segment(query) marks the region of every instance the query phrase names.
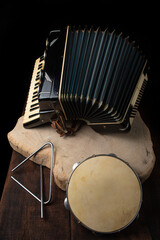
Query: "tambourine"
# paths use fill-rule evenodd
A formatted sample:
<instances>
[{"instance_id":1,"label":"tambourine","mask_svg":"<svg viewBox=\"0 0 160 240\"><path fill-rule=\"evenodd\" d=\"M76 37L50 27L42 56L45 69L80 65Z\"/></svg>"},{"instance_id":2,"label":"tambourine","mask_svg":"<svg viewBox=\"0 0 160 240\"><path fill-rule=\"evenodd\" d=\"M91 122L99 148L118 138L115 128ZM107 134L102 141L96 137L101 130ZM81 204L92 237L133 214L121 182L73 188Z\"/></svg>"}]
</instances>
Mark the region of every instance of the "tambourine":
<instances>
[{"instance_id":1,"label":"tambourine","mask_svg":"<svg viewBox=\"0 0 160 240\"><path fill-rule=\"evenodd\" d=\"M142 186L139 177L129 164L115 155L112 154L108 155L95 155L88 158L81 162L74 165L73 170L70 176L67 184L66 197L64 203L65 207L69 210L80 223L87 228L96 233L114 233L122 230L131 224L138 215L142 204Z\"/></svg>"}]
</instances>

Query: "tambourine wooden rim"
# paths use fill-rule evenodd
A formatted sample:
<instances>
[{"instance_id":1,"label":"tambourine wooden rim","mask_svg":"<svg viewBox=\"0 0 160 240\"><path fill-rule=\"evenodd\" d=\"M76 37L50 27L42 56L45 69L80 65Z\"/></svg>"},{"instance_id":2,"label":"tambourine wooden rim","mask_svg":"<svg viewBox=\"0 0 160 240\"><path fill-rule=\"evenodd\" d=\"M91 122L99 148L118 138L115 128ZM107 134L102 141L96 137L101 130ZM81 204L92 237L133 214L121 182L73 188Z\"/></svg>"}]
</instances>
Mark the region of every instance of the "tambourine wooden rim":
<instances>
[{"instance_id":1,"label":"tambourine wooden rim","mask_svg":"<svg viewBox=\"0 0 160 240\"><path fill-rule=\"evenodd\" d=\"M81 162L77 163L76 167L75 165L72 172L68 180L66 190L66 197L68 209L69 209L75 218L79 222L85 227L90 230L94 232L105 234L118 232L126 228L127 227L135 220L139 213L141 207L143 196L142 185L138 175L137 174L133 168L126 162L122 159L113 154L108 154L110 155L104 154L100 154L98 155L94 155L90 157L89 157ZM96 159L98 157L106 157L111 159L112 158L119 160L122 164L123 162L125 167L126 165L131 171L136 178L137 182L136 184L139 186L138 192L139 190L139 198L137 210L132 218L128 223L123 226L116 229L104 231L93 227L88 226L88 225L79 219L79 218L73 209L72 203L71 205L70 203L70 199L71 197L69 195L70 182L72 181L72 178L76 170L79 167L85 162L92 159Z\"/></svg>"}]
</instances>

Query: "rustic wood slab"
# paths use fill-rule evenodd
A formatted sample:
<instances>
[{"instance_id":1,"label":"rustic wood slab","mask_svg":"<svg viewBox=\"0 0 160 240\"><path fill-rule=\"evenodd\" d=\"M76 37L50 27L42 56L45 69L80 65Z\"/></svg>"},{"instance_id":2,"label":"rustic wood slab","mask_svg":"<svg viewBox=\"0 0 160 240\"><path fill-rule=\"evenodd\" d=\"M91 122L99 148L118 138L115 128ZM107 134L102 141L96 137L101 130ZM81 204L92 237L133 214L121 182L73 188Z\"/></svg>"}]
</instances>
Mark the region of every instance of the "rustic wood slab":
<instances>
[{"instance_id":1,"label":"rustic wood slab","mask_svg":"<svg viewBox=\"0 0 160 240\"><path fill-rule=\"evenodd\" d=\"M150 175L154 166L155 158L151 139L150 132L138 113L134 121L130 132L126 133L112 133L103 135L96 132L86 125L81 128L74 136L64 137L60 137L56 132L56 131L49 126L42 126L32 129L25 129L23 126L23 117L19 118L15 127L12 131L8 133L8 139L12 148L26 157L38 149L43 144L49 141L53 143L56 150L55 165L53 169L56 184L63 190L65 190L67 181L72 170L72 167L75 162L81 161L95 154L106 154L113 153L124 160L129 163L138 174L142 181L145 181ZM50 167L50 148L45 148L33 157L31 160L39 164Z\"/></svg>"}]
</instances>

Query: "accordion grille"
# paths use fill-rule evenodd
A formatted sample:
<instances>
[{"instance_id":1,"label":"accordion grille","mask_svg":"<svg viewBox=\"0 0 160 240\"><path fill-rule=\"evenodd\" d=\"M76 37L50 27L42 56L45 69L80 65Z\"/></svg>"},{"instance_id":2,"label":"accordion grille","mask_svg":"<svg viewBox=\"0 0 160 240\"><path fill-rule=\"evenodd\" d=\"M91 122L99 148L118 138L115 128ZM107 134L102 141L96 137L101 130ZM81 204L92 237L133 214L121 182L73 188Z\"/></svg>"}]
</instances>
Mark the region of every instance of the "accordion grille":
<instances>
[{"instance_id":1,"label":"accordion grille","mask_svg":"<svg viewBox=\"0 0 160 240\"><path fill-rule=\"evenodd\" d=\"M110 32L107 30L103 31L99 29L95 30L93 28L87 29L75 29L68 26L67 30L61 77L59 93L59 100L65 115L66 119L80 119L90 123L120 123L125 117L131 104L131 99L137 84L146 64L146 60L139 50L134 44L134 42L129 42L128 38L123 38L121 34L117 35L114 31Z\"/></svg>"}]
</instances>

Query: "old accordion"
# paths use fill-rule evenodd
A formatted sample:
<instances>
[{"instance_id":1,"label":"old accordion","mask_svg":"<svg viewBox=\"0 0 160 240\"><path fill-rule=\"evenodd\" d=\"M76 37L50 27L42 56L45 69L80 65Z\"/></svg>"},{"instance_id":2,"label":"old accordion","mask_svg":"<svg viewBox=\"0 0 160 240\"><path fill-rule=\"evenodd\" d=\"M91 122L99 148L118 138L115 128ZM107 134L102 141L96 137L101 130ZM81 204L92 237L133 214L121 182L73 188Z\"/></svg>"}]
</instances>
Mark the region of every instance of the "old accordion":
<instances>
[{"instance_id":1,"label":"old accordion","mask_svg":"<svg viewBox=\"0 0 160 240\"><path fill-rule=\"evenodd\" d=\"M121 34L117 35L115 31L111 32L107 30L88 28L76 28L68 26L65 30L57 30L51 31L47 40L44 55L36 60L34 68L23 121L24 127L28 128L35 127L44 123L49 122L56 118L57 114L62 113L66 122L71 120L78 121L80 120L85 122L97 131L109 130L122 131L129 130L134 118L148 79L146 71L147 60L142 54L136 46L134 42L129 42L128 38L124 38Z\"/></svg>"}]
</instances>

